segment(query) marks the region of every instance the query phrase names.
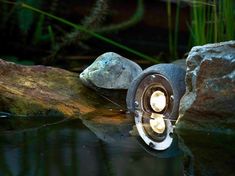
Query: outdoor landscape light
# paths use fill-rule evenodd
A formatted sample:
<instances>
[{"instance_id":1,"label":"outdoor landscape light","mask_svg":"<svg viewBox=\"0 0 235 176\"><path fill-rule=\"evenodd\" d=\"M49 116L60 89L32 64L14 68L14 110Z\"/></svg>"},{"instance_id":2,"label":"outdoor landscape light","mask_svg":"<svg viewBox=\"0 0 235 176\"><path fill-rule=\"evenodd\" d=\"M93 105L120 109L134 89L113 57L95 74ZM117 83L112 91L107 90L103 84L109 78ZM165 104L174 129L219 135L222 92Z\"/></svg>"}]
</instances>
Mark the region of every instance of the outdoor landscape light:
<instances>
[{"instance_id":1,"label":"outdoor landscape light","mask_svg":"<svg viewBox=\"0 0 235 176\"><path fill-rule=\"evenodd\" d=\"M153 92L150 98L150 104L152 109L157 112L161 112L166 106L166 97L163 91L158 90L154 92Z\"/></svg>"},{"instance_id":2,"label":"outdoor landscape light","mask_svg":"<svg viewBox=\"0 0 235 176\"><path fill-rule=\"evenodd\" d=\"M171 64L160 64L149 67L145 70L138 76L134 80L131 84L129 89L128 89L126 101L127 101L127 106L130 111L134 112L135 116L135 123L139 134L143 141L152 148L156 150L164 150L170 147L173 140L173 126L178 117L179 105L181 98L185 92L185 84L184 80L185 76L185 70L177 65Z\"/></svg>"}]
</instances>

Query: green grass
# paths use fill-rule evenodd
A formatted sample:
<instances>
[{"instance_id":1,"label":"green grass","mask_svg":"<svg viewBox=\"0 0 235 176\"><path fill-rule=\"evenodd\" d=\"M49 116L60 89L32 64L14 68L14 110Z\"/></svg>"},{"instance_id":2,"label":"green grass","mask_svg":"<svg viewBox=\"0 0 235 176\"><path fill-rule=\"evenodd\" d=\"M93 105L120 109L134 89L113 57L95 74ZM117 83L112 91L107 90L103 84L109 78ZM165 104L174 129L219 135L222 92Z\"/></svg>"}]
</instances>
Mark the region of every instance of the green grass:
<instances>
[{"instance_id":1,"label":"green grass","mask_svg":"<svg viewBox=\"0 0 235 176\"><path fill-rule=\"evenodd\" d=\"M222 18L224 21L225 34L225 38L226 40L230 40L235 38L235 10L234 12L235 5L234 0L225 0L220 2L222 2Z\"/></svg>"},{"instance_id":2,"label":"green grass","mask_svg":"<svg viewBox=\"0 0 235 176\"><path fill-rule=\"evenodd\" d=\"M190 47L197 45L202 45L207 43L211 43L235 39L235 0L214 0L210 1L206 0L193 0L187 2L190 4L191 16L190 24L188 24L191 37L189 38L190 43ZM42 29L42 25L44 22L44 16L53 19L69 26L75 29L85 33L109 44L122 49L139 57L154 63L158 63L160 62L159 58L154 58L120 43L110 39L100 34L96 31L87 28L81 25L76 24L47 12L43 11L28 4L18 2L18 3L0 0L2 2L14 5L14 7L20 7L20 9L24 9L23 12L27 14L27 9L31 14L34 12L40 14L39 20L37 24L38 26L36 29L34 36L34 43L37 43L46 38L50 40L52 46L56 46L55 37L53 30L53 26L48 26L48 32L45 34L43 34ZM169 52L172 58L178 58L178 48L179 28L180 10L181 0L177 1L175 13L172 13L172 3L168 0L166 3L166 7L168 22L168 42ZM138 1L139 5L136 14L133 18L134 23L138 21L142 18L143 12L143 5L141 0ZM130 22L125 23L128 27ZM26 28L29 24L27 22Z\"/></svg>"},{"instance_id":3,"label":"green grass","mask_svg":"<svg viewBox=\"0 0 235 176\"><path fill-rule=\"evenodd\" d=\"M167 0L166 4L167 10L168 29L168 42L169 52L172 58L176 59L178 56L178 46L179 24L180 6L180 0L177 1L176 13L174 14L172 14L172 10L171 1L169 0ZM175 15L175 23L173 23L173 15ZM173 27L174 25L174 29Z\"/></svg>"},{"instance_id":4,"label":"green grass","mask_svg":"<svg viewBox=\"0 0 235 176\"><path fill-rule=\"evenodd\" d=\"M193 45L198 45L206 43L206 32L205 34L206 26L206 7L208 6L201 4L196 4L198 5L193 4L192 7L192 17L191 32L193 39Z\"/></svg>"},{"instance_id":5,"label":"green grass","mask_svg":"<svg viewBox=\"0 0 235 176\"><path fill-rule=\"evenodd\" d=\"M191 23L188 23L190 34L190 40L189 38L190 46L189 50L192 46L201 45L208 43L212 43L230 40L235 40L235 0L214 0L210 1L206 0L193 0L187 2L190 7L191 15ZM170 0L166 2L167 9L166 7L168 23L168 42L169 52L172 58L178 58L178 43L179 33L178 28L179 30L180 4L180 0L177 1L176 8L176 12L172 14L172 4Z\"/></svg>"},{"instance_id":6,"label":"green grass","mask_svg":"<svg viewBox=\"0 0 235 176\"><path fill-rule=\"evenodd\" d=\"M211 43L218 42L235 39L235 13L234 9L235 5L235 1L233 0L214 0L209 4L206 0L202 0L198 3L193 3L192 6L191 12L192 12L191 16L192 22L190 28L192 40L192 45L202 45L206 43Z\"/></svg>"}]
</instances>

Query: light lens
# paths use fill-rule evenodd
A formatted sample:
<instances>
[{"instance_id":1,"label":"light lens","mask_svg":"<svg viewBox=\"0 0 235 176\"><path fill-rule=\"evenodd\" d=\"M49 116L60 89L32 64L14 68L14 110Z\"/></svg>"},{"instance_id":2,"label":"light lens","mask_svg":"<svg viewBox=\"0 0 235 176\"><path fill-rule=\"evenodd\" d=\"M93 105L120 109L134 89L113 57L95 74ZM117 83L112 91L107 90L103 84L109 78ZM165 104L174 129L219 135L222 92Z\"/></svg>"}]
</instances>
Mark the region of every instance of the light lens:
<instances>
[{"instance_id":1,"label":"light lens","mask_svg":"<svg viewBox=\"0 0 235 176\"><path fill-rule=\"evenodd\" d=\"M159 134L162 134L165 130L166 127L165 124L163 117L163 116L158 114L152 113L150 121L150 125L153 131Z\"/></svg>"},{"instance_id":2,"label":"light lens","mask_svg":"<svg viewBox=\"0 0 235 176\"><path fill-rule=\"evenodd\" d=\"M162 91L158 90L156 91L151 95L150 100L150 104L152 109L156 112L161 112L166 106L166 97L164 93Z\"/></svg>"}]
</instances>

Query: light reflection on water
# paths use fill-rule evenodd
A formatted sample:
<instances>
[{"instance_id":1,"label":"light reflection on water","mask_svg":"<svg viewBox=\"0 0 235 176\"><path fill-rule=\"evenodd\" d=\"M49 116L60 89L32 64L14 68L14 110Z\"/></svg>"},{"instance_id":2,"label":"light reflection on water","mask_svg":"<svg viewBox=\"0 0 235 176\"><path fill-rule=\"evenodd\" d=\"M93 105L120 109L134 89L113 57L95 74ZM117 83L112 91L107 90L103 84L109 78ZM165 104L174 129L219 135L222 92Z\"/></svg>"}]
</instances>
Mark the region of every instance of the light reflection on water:
<instances>
[{"instance_id":1,"label":"light reflection on water","mask_svg":"<svg viewBox=\"0 0 235 176\"><path fill-rule=\"evenodd\" d=\"M131 175L182 175L183 171L182 157L182 153L173 156L172 158L168 156L159 158L151 155L144 150L134 137L127 137L115 142L108 143L102 141L96 137L96 135L87 128L81 124L79 120L74 121L42 128L36 130L32 129L24 131L8 132L3 132L0 136L0 175L33 175L70 175L74 176L78 175L83 176L101 176L105 175L109 176L116 175L120 176Z\"/></svg>"},{"instance_id":2,"label":"light reflection on water","mask_svg":"<svg viewBox=\"0 0 235 176\"><path fill-rule=\"evenodd\" d=\"M105 142L96 136L95 134L82 124L79 119L55 125L48 126L41 128L22 131L15 131L1 132L0 137L0 176L17 175L22 176L47 175L58 176L62 175L81 176L127 176L131 175L140 176L162 176L166 175L173 176L179 176L185 173L194 173L194 175L234 175L235 155L235 136L213 135L206 133L190 132L179 131L180 137L167 152L154 153L140 143L133 137L127 137L119 138L115 141Z\"/></svg>"}]
</instances>

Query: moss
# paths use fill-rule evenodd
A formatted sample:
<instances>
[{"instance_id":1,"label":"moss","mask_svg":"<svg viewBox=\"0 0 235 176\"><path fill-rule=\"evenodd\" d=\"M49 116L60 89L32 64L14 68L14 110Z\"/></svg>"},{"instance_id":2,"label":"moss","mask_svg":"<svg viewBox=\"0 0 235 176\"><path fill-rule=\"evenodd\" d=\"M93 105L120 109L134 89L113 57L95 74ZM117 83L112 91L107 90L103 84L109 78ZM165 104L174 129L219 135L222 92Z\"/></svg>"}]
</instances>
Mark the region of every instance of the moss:
<instances>
[{"instance_id":1,"label":"moss","mask_svg":"<svg viewBox=\"0 0 235 176\"><path fill-rule=\"evenodd\" d=\"M5 104L4 108L0 110L2 111L6 111L11 113L11 114L23 116L63 116L65 115L58 110L48 108L42 104L30 101L22 97L23 98L19 98L12 100L11 99L2 97L0 100L1 103Z\"/></svg>"}]
</instances>

